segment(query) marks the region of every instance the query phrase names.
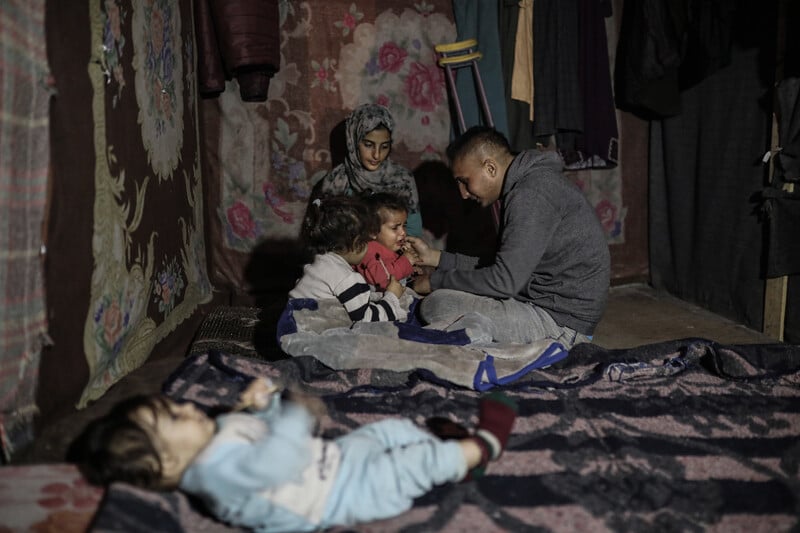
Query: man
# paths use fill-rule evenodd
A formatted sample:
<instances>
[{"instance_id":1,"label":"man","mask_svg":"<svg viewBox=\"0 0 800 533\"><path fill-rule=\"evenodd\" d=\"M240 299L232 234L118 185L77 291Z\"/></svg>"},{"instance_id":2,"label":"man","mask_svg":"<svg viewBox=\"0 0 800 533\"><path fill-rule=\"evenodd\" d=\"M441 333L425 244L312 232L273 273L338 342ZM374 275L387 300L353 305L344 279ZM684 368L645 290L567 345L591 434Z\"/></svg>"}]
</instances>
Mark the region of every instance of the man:
<instances>
[{"instance_id":1,"label":"man","mask_svg":"<svg viewBox=\"0 0 800 533\"><path fill-rule=\"evenodd\" d=\"M561 342L566 348L590 340L606 306L610 273L610 255L605 236L593 209L579 189L562 175L563 162L555 152L528 150L515 156L504 136L491 128L477 126L468 130L448 148L448 157L462 197L476 201L486 208L499 199L502 211L498 247L492 262L483 263L477 258L434 249L418 238L408 237L423 265L437 267L433 272L419 276L412 287L420 294L427 294L420 306L421 317L428 324L451 324L465 316L479 316L496 342L528 343L547 338Z\"/></svg>"}]
</instances>

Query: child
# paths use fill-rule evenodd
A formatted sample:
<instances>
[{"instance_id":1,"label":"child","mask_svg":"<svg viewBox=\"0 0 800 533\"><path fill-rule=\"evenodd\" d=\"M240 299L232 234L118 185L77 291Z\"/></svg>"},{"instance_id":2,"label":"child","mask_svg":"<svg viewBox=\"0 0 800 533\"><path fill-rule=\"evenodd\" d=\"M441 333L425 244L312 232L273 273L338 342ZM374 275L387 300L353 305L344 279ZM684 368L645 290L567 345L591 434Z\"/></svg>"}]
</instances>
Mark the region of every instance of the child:
<instances>
[{"instance_id":1,"label":"child","mask_svg":"<svg viewBox=\"0 0 800 533\"><path fill-rule=\"evenodd\" d=\"M378 290L384 291L391 277L402 281L414 274L414 265L417 259L414 251L409 246L409 252L401 255L406 247L406 223L408 215L408 209L406 203L397 195L390 193L376 193L364 198L367 203L379 217L381 222L380 230L374 240L369 242L365 257L357 266L357 271L363 275L366 280Z\"/></svg>"},{"instance_id":2,"label":"child","mask_svg":"<svg viewBox=\"0 0 800 533\"><path fill-rule=\"evenodd\" d=\"M411 508L414 499L428 492L436 485L481 475L487 463L502 454L516 415L516 404L499 393L482 398L479 405L479 422L475 435L457 440L442 440L414 425L409 419L392 418L370 423L333 440L313 436L314 417L302 405L283 399L274 383L258 378L243 392L240 407L254 408L254 412L232 412L213 419L190 403L177 403L163 396L137 396L118 405L108 415L91 423L72 447L71 461L76 461L89 481L103 486L116 480L155 490L178 488L199 498L216 517L232 525L250 528L260 532L321 530L336 525L346 526L395 516Z\"/></svg>"},{"instance_id":3,"label":"child","mask_svg":"<svg viewBox=\"0 0 800 533\"><path fill-rule=\"evenodd\" d=\"M354 270L354 266L360 264L367 252L367 245L379 231L378 217L357 197L335 196L315 200L309 206L303 229L308 247L315 256L312 262L304 267L302 276L289 294L289 298L337 299L344 306L352 322L394 321L407 319L407 311L401 304L399 299L404 293L404 287L393 277L389 282L383 295L373 293L363 276Z\"/></svg>"}]
</instances>

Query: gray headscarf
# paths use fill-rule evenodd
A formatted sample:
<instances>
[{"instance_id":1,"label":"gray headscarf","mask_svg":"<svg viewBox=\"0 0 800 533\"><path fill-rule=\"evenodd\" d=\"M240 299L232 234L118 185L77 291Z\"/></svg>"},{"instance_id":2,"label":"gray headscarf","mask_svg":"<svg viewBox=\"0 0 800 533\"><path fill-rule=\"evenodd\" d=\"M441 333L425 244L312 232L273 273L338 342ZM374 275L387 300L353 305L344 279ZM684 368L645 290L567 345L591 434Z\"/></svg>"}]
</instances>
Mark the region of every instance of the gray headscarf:
<instances>
[{"instance_id":1,"label":"gray headscarf","mask_svg":"<svg viewBox=\"0 0 800 533\"><path fill-rule=\"evenodd\" d=\"M410 171L387 157L376 171L369 171L361 164L358 148L359 144L366 135L377 128L385 127L391 134L394 128L394 119L387 108L376 104L362 104L352 111L346 120L346 138L348 154L344 162L336 167L322 178L319 189L322 194L327 195L379 192L391 192L403 197L408 203L410 212L418 212L419 208L418 194L414 178Z\"/></svg>"}]
</instances>

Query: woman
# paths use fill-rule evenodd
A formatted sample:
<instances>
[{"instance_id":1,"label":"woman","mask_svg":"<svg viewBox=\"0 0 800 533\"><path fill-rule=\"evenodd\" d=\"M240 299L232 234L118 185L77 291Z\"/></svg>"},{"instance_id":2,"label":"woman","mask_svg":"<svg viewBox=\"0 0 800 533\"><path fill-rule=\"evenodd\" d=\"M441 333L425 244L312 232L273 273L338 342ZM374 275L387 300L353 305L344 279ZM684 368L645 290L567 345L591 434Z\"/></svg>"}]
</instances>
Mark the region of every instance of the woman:
<instances>
[{"instance_id":1,"label":"woman","mask_svg":"<svg viewBox=\"0 0 800 533\"><path fill-rule=\"evenodd\" d=\"M346 128L347 156L344 162L325 175L316 186L314 197L344 194L349 195L388 192L401 196L408 204L407 234L414 236L422 236L422 222L419 207L418 191L413 176L410 171L389 159L392 143L392 132L394 128L394 119L385 107L375 104L363 104L356 108L346 119Z\"/></svg>"}]
</instances>

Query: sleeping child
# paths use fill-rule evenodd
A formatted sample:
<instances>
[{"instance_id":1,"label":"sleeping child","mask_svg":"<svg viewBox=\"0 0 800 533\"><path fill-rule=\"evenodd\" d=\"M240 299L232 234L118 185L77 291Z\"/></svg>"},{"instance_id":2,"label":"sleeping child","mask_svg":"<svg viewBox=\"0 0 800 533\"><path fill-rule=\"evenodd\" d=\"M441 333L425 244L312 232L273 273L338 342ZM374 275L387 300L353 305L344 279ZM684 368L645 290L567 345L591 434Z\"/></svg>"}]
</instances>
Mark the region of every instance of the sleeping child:
<instances>
[{"instance_id":1,"label":"sleeping child","mask_svg":"<svg viewBox=\"0 0 800 533\"><path fill-rule=\"evenodd\" d=\"M384 294L375 293L361 274L354 269L367 255L368 243L379 233L379 218L360 198L347 196L334 196L314 200L309 206L304 223L303 232L309 250L315 255L311 263L304 266L303 274L289 294L289 298L337 299L344 307L353 322L368 322L406 320L408 309L399 301L405 290L394 276L390 276Z\"/></svg>"},{"instance_id":2,"label":"sleeping child","mask_svg":"<svg viewBox=\"0 0 800 533\"><path fill-rule=\"evenodd\" d=\"M254 380L242 393L239 410L212 418L191 403L178 403L164 395L137 396L121 402L104 417L91 422L71 447L68 459L76 463L89 481L100 486L121 481L147 489L166 490L177 488L197 497L219 520L260 532L297 531L317 531L333 526L344 526L396 516L412 507L413 500L441 484L479 477L489 462L499 457L506 445L516 415L517 405L505 395L491 394L480 399L477 430L445 441L413 424L408 418L388 418L361 426L347 434L331 439L315 436L316 419L307 407L309 397L294 401L283 397L275 383L263 378Z\"/></svg>"},{"instance_id":3,"label":"sleeping child","mask_svg":"<svg viewBox=\"0 0 800 533\"><path fill-rule=\"evenodd\" d=\"M365 201L380 218L380 228L374 240L368 243L367 251L363 259L356 268L373 287L380 291L385 291L390 278L393 277L403 284L414 272L414 264L418 259L415 252L406 242L406 223L408 216L408 208L404 200L397 195L383 192L370 195L365 197Z\"/></svg>"}]
</instances>

